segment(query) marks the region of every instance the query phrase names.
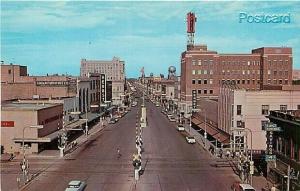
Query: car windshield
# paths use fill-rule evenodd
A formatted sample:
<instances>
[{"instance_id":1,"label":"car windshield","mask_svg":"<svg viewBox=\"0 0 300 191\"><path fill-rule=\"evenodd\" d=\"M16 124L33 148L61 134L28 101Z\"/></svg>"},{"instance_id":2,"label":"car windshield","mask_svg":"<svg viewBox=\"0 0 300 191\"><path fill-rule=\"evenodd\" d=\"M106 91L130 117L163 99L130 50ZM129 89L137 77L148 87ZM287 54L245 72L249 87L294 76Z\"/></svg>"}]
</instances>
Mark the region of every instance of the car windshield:
<instances>
[{"instance_id":1,"label":"car windshield","mask_svg":"<svg viewBox=\"0 0 300 191\"><path fill-rule=\"evenodd\" d=\"M194 139L194 137L187 137L190 139Z\"/></svg>"}]
</instances>

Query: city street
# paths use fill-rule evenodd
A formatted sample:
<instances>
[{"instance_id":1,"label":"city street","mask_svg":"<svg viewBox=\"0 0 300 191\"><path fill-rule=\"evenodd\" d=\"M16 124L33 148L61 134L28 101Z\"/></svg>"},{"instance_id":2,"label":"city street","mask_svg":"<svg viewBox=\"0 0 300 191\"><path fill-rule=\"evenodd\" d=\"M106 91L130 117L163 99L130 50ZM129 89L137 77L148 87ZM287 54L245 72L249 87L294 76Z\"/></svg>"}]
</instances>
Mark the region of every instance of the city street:
<instances>
[{"instance_id":1,"label":"city street","mask_svg":"<svg viewBox=\"0 0 300 191\"><path fill-rule=\"evenodd\" d=\"M237 178L230 168L215 168L210 165L213 161L209 154L204 151L198 144L191 145L186 142L184 137L175 129L175 123L169 122L165 116L160 112L160 108L155 107L151 102L146 102L149 127L144 129L143 136L145 151L142 156L142 166L145 170L139 181L136 183L133 176L132 155L136 151L135 144L135 127L137 107L133 108L125 117L121 118L119 122L108 127L94 136L90 140L64 159L59 159L54 161L36 178L23 190L41 190L45 191L49 190L64 190L67 186L68 182L72 180L81 180L87 183L86 190L192 190L229 190L231 185ZM122 155L120 159L117 158L117 148L119 147ZM16 173L19 166L15 163ZM8 187L3 184L3 188L10 188ZM30 172L34 172L33 167ZM48 160L39 160L45 162ZM9 176L8 173L3 176Z\"/></svg>"}]
</instances>

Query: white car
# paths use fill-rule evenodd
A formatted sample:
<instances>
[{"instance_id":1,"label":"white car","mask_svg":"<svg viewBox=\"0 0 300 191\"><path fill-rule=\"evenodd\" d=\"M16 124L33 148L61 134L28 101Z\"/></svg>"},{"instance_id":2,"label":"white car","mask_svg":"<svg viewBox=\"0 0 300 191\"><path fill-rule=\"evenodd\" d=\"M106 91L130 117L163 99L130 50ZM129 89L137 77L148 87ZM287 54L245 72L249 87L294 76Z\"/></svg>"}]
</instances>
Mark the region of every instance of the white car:
<instances>
[{"instance_id":1,"label":"white car","mask_svg":"<svg viewBox=\"0 0 300 191\"><path fill-rule=\"evenodd\" d=\"M68 187L64 190L67 191L83 191L87 185L85 182L77 180L73 180L69 182Z\"/></svg>"},{"instance_id":2,"label":"white car","mask_svg":"<svg viewBox=\"0 0 300 191\"><path fill-rule=\"evenodd\" d=\"M234 191L256 191L251 185L247 184L238 183L234 183L231 187L231 190Z\"/></svg>"},{"instance_id":3,"label":"white car","mask_svg":"<svg viewBox=\"0 0 300 191\"><path fill-rule=\"evenodd\" d=\"M184 129L183 125L179 124L177 127L177 130L180 131L185 131L185 127Z\"/></svg>"},{"instance_id":4,"label":"white car","mask_svg":"<svg viewBox=\"0 0 300 191\"><path fill-rule=\"evenodd\" d=\"M156 103L156 107L159 107L160 106L159 103Z\"/></svg>"},{"instance_id":5,"label":"white car","mask_svg":"<svg viewBox=\"0 0 300 191\"><path fill-rule=\"evenodd\" d=\"M194 137L190 136L191 137L187 136L186 139L189 144L193 144L197 142L196 141Z\"/></svg>"}]
</instances>

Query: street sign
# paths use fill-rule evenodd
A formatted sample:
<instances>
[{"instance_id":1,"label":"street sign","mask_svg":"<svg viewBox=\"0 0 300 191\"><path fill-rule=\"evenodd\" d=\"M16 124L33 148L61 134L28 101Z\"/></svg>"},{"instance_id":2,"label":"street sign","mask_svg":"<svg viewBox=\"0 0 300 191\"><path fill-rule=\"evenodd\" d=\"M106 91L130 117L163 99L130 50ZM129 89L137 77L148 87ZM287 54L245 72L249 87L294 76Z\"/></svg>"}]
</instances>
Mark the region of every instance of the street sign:
<instances>
[{"instance_id":1,"label":"street sign","mask_svg":"<svg viewBox=\"0 0 300 191\"><path fill-rule=\"evenodd\" d=\"M282 131L281 127L266 127L265 130L268 131Z\"/></svg>"},{"instance_id":2,"label":"street sign","mask_svg":"<svg viewBox=\"0 0 300 191\"><path fill-rule=\"evenodd\" d=\"M276 155L265 155L265 161L268 161L266 162L271 161L276 161Z\"/></svg>"}]
</instances>

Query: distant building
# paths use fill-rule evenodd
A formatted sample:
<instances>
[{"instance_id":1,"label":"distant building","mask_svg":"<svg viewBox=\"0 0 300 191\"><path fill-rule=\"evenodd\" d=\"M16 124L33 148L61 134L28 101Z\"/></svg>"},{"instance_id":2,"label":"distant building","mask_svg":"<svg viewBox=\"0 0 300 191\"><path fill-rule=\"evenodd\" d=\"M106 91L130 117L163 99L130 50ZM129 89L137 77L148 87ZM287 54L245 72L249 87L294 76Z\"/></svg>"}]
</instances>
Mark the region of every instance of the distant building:
<instances>
[{"instance_id":1,"label":"distant building","mask_svg":"<svg viewBox=\"0 0 300 191\"><path fill-rule=\"evenodd\" d=\"M219 95L219 89L224 82L232 82L236 84L241 88L248 90L263 90L265 85L292 85L292 65L293 63L292 48L280 47L264 47L252 50L252 52L248 54L240 54L236 53L230 54L220 54L215 51L208 50L206 45L194 45L192 46L187 46L187 50L181 54L181 93L180 100L182 104L182 109L186 114L190 112L192 105L192 92L194 91L197 98L203 97L214 98Z\"/></svg>"},{"instance_id":2,"label":"distant building","mask_svg":"<svg viewBox=\"0 0 300 191\"><path fill-rule=\"evenodd\" d=\"M284 111L296 109L300 107L300 88L296 86L282 86L282 90L267 90L255 91L240 89L234 85L225 85L220 89L218 105L218 128L226 132L232 136L233 145L232 146L234 151L238 150L237 145L245 145L242 143L246 143L246 136L248 141L248 147L250 150L250 143L251 137L249 131L245 129L250 129L253 134L253 149L259 153L266 150L266 134L262 127L268 120L265 116L268 116L271 110L279 110Z\"/></svg>"},{"instance_id":3,"label":"distant building","mask_svg":"<svg viewBox=\"0 0 300 191\"><path fill-rule=\"evenodd\" d=\"M106 78L107 88L106 92L108 100L105 101L112 101L114 105L119 105L123 104L125 93L124 95L125 77L125 62L120 60L120 59L115 57L110 61L90 60L82 59L81 61L80 74L82 77L86 76L90 73L105 74ZM110 83L111 85L111 93L108 90L110 89ZM110 93L111 94L111 98L109 97Z\"/></svg>"},{"instance_id":4,"label":"distant building","mask_svg":"<svg viewBox=\"0 0 300 191\"><path fill-rule=\"evenodd\" d=\"M13 153L17 152L22 153L23 129L26 128L24 132L24 138L26 149L26 153L37 153L46 148L57 138L58 131L57 130L62 128L63 104L37 103L11 103L7 104L3 104L1 107L1 146L5 153ZM38 126L42 126L42 129L30 128L31 126L35 127Z\"/></svg>"},{"instance_id":5,"label":"distant building","mask_svg":"<svg viewBox=\"0 0 300 191\"><path fill-rule=\"evenodd\" d=\"M293 72L293 80L300 80L300 69L294 69Z\"/></svg>"}]
</instances>

